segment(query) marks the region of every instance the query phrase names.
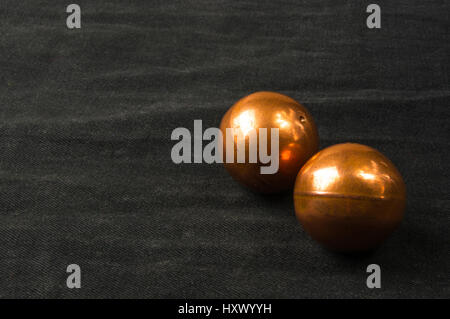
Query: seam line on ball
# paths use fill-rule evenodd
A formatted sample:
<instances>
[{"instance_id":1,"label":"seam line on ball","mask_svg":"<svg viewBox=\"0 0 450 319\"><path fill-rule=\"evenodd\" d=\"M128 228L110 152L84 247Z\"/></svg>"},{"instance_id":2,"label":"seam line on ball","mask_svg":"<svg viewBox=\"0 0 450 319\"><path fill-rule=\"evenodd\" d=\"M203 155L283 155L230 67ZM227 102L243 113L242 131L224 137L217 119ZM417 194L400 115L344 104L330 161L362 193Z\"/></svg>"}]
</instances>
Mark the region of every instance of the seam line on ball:
<instances>
[{"instance_id":1,"label":"seam line on ball","mask_svg":"<svg viewBox=\"0 0 450 319\"><path fill-rule=\"evenodd\" d=\"M380 196L380 197L364 195L346 194L329 193L325 192L296 192L295 191L294 196L321 196L325 197L344 198L350 199L371 200L403 200L402 198L398 197L388 197Z\"/></svg>"}]
</instances>

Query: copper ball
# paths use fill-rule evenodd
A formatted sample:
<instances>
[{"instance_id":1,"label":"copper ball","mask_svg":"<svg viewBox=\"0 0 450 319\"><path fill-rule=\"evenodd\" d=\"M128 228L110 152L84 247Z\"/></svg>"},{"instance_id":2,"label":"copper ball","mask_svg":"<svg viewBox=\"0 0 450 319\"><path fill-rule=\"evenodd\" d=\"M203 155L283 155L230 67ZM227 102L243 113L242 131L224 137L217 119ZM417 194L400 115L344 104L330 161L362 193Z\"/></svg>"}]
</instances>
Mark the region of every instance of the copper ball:
<instances>
[{"instance_id":1,"label":"copper ball","mask_svg":"<svg viewBox=\"0 0 450 319\"><path fill-rule=\"evenodd\" d=\"M303 227L311 237L331 250L346 252L352 252L368 250L376 247L395 230L403 218L406 199L406 191L404 182L400 174L391 161L375 149L361 144L346 143L332 146L321 151L314 156L306 163L298 174L294 189L294 202L296 215Z\"/></svg>"},{"instance_id":2,"label":"copper ball","mask_svg":"<svg viewBox=\"0 0 450 319\"><path fill-rule=\"evenodd\" d=\"M234 179L253 190L262 193L276 193L292 189L298 172L303 164L318 150L318 134L316 126L312 117L306 108L288 96L272 92L257 92L241 99L228 110L222 119L220 126L223 136L223 153L225 158L227 141L226 128L233 128L235 132L244 133L234 135L234 155L235 159L233 163L224 163L225 167ZM272 128L279 128L278 171L274 174L261 174L260 167L266 165L259 160L255 163L249 163L249 138L247 132L254 129L258 137L260 128L266 128L269 136ZM236 156L238 142L245 143L245 163L237 163ZM268 149L272 151L269 137ZM258 139L257 147L259 152L260 140Z\"/></svg>"}]
</instances>

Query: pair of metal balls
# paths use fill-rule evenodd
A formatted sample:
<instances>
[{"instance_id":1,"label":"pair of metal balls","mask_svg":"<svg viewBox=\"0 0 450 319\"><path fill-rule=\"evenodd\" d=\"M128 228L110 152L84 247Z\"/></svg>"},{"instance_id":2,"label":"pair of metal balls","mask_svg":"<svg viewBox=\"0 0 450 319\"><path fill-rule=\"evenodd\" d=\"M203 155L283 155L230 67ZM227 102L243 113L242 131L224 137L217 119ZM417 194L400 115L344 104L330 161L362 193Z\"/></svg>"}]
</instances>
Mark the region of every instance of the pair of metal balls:
<instances>
[{"instance_id":1,"label":"pair of metal balls","mask_svg":"<svg viewBox=\"0 0 450 319\"><path fill-rule=\"evenodd\" d=\"M278 193L294 188L294 203L296 215L305 230L314 239L326 247L335 251L350 252L361 251L375 248L398 226L403 217L406 199L405 185L400 174L391 161L378 151L368 146L351 143L334 145L318 152L319 140L317 128L312 117L306 108L288 96L271 92L257 92L241 99L228 110L222 119L220 126L224 139L224 154L226 154L226 128L232 128L234 132L241 130L243 125L247 128L258 130L262 128L270 129L279 128L279 170L274 174L261 174L260 169L264 164L259 161L255 163L228 163L224 163L225 167L234 179L253 190L263 193ZM249 140L246 134L233 135L235 148L240 142L245 146L247 160L249 157Z\"/></svg>"}]
</instances>

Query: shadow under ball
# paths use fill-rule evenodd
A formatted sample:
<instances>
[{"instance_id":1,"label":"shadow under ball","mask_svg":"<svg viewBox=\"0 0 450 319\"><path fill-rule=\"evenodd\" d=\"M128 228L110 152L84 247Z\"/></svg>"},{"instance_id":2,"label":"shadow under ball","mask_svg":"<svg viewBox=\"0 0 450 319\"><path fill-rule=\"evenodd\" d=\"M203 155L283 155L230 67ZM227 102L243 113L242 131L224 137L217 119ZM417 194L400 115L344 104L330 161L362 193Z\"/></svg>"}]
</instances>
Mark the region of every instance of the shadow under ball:
<instances>
[{"instance_id":1,"label":"shadow under ball","mask_svg":"<svg viewBox=\"0 0 450 319\"><path fill-rule=\"evenodd\" d=\"M306 108L288 96L272 92L257 92L241 99L228 110L222 119L220 126L223 136L223 146L224 166L235 180L255 191L263 193L277 193L292 189L298 172L303 164L318 150L318 133L315 123ZM259 136L259 128L267 128L268 154L272 152L270 140L271 128L279 128L279 154L278 158L279 166L278 171L274 174L261 174L260 167L270 165L261 163L258 158L257 163L249 163L249 131L255 129L256 135ZM226 128L233 128L234 132L243 133L234 135L234 163L226 163L225 159L227 140ZM237 146L239 142L245 142L245 163L237 163ZM259 154L260 141L258 137L257 149Z\"/></svg>"},{"instance_id":2,"label":"shadow under ball","mask_svg":"<svg viewBox=\"0 0 450 319\"><path fill-rule=\"evenodd\" d=\"M297 177L294 189L294 202L296 215L305 230L311 237L331 250L346 252L352 252L368 250L376 247L395 230L403 218L406 199L405 185L399 172L390 160L373 148L358 144L347 143L331 146L321 151L311 158L303 167Z\"/></svg>"}]
</instances>

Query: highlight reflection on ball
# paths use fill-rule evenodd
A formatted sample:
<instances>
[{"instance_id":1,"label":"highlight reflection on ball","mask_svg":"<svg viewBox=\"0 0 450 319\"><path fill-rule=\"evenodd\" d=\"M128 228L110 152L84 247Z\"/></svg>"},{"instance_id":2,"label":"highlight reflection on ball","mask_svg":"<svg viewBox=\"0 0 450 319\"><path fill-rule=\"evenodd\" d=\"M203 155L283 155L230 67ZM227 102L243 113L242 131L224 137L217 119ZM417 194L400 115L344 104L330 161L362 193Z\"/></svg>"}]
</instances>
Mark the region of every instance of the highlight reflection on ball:
<instances>
[{"instance_id":1,"label":"highlight reflection on ball","mask_svg":"<svg viewBox=\"0 0 450 319\"><path fill-rule=\"evenodd\" d=\"M331 146L321 151L311 158L303 167L297 177L294 189L294 200L296 215L304 228L316 241L333 250L342 251L360 251L373 248L380 244L399 224L403 217L406 199L406 190L402 177L390 160L373 148L358 144L347 143Z\"/></svg>"},{"instance_id":2,"label":"highlight reflection on ball","mask_svg":"<svg viewBox=\"0 0 450 319\"><path fill-rule=\"evenodd\" d=\"M257 92L241 99L227 111L222 120L220 126L224 139L223 144L224 159L226 155L227 136L226 129L231 127L235 133L233 136L234 142L234 162L224 162L225 167L234 179L253 190L265 193L276 193L292 189L297 174L301 166L318 150L318 135L315 123L306 108L288 96L272 92ZM261 174L260 168L267 165L259 159L254 163L249 162L249 136L253 131L258 135L261 128L266 128L269 136L272 128L279 128L278 171L274 174ZM241 142L245 147L245 163L237 163L237 147ZM258 137L258 155L262 147L267 147L269 153L273 151L270 137L267 145L263 145Z\"/></svg>"}]
</instances>

